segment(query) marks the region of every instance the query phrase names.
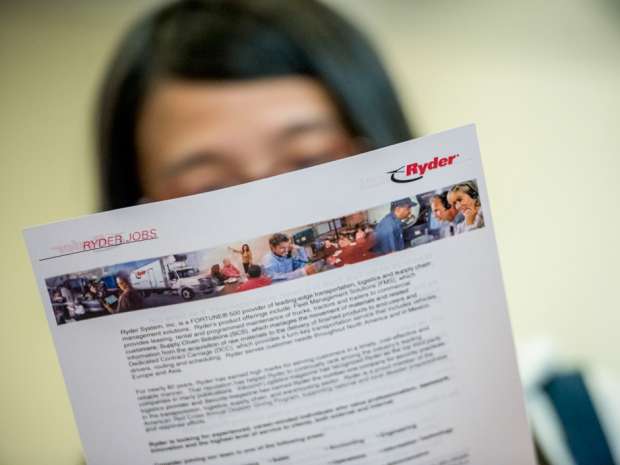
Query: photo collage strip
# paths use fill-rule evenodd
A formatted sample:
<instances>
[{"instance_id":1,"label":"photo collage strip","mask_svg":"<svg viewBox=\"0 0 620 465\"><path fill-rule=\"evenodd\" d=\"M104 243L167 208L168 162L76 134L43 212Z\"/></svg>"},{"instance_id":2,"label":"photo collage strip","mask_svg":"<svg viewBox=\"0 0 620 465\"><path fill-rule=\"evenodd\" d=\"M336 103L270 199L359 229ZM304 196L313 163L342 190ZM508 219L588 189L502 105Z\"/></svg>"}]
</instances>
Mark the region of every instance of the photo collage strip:
<instances>
[{"instance_id":1,"label":"photo collage strip","mask_svg":"<svg viewBox=\"0 0 620 465\"><path fill-rule=\"evenodd\" d=\"M471 180L437 190L398 199L386 204L340 217L297 227L252 239L197 251L181 253L112 265L48 278L46 283L57 325L114 314L176 304L188 301L213 298L254 289L354 264L484 227L484 219L476 181Z\"/></svg>"}]
</instances>

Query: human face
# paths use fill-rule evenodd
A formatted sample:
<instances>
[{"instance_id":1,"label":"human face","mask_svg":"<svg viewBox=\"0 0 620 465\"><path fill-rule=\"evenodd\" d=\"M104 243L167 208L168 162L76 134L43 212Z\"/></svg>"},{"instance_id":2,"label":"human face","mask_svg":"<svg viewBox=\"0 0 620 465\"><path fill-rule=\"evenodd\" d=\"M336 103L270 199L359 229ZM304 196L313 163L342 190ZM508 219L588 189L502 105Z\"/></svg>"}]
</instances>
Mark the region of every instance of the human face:
<instances>
[{"instance_id":1,"label":"human face","mask_svg":"<svg viewBox=\"0 0 620 465\"><path fill-rule=\"evenodd\" d=\"M411 207L402 206L400 207L396 207L394 211L395 216L399 219L403 220L409 217L411 213Z\"/></svg>"},{"instance_id":2,"label":"human face","mask_svg":"<svg viewBox=\"0 0 620 465\"><path fill-rule=\"evenodd\" d=\"M116 280L118 288L122 291L124 292L129 289L129 287L127 283L122 279L121 278L117 278Z\"/></svg>"},{"instance_id":3,"label":"human face","mask_svg":"<svg viewBox=\"0 0 620 465\"><path fill-rule=\"evenodd\" d=\"M320 83L308 77L286 77L224 82L164 80L154 84L147 97L138 121L136 139L138 154L138 169L144 196L150 200L162 200L226 187L345 157L362 151L362 144L348 132L333 101Z\"/></svg>"},{"instance_id":4,"label":"human face","mask_svg":"<svg viewBox=\"0 0 620 465\"><path fill-rule=\"evenodd\" d=\"M464 192L460 191L453 191L448 194L448 202L455 208L462 213L468 222L474 219L477 213L478 207L476 202L471 196Z\"/></svg>"},{"instance_id":5,"label":"human face","mask_svg":"<svg viewBox=\"0 0 620 465\"><path fill-rule=\"evenodd\" d=\"M456 215L456 209L452 206L447 209L443 204L440 199L434 198L431 202L431 208L434 215L439 221L452 221Z\"/></svg>"},{"instance_id":6,"label":"human face","mask_svg":"<svg viewBox=\"0 0 620 465\"><path fill-rule=\"evenodd\" d=\"M290 243L289 241L285 241L275 246L271 246L271 249L274 254L280 256L284 256L289 253L290 247Z\"/></svg>"}]
</instances>

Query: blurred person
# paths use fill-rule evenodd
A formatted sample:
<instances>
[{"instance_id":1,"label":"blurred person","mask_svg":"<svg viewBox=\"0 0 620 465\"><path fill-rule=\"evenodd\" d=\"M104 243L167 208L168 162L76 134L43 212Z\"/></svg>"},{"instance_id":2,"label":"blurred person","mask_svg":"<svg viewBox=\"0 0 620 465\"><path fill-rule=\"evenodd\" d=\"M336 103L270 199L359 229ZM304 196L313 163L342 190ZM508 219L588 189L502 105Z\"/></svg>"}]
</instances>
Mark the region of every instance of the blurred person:
<instances>
[{"instance_id":1,"label":"blurred person","mask_svg":"<svg viewBox=\"0 0 620 465\"><path fill-rule=\"evenodd\" d=\"M323 251L324 249L325 258L326 258L332 255L338 250L338 246L337 245L333 243L331 239L326 239L324 240L324 244Z\"/></svg>"},{"instance_id":2,"label":"blurred person","mask_svg":"<svg viewBox=\"0 0 620 465\"><path fill-rule=\"evenodd\" d=\"M262 270L260 266L253 264L249 266L248 273L248 280L237 287L237 291L243 291L257 288L266 286L272 283L272 279L262 274Z\"/></svg>"},{"instance_id":3,"label":"blurred person","mask_svg":"<svg viewBox=\"0 0 620 465\"><path fill-rule=\"evenodd\" d=\"M64 300L66 312L71 320L79 316L79 302L74 293L70 282L67 278L62 284L59 289L61 296Z\"/></svg>"},{"instance_id":4,"label":"blurred person","mask_svg":"<svg viewBox=\"0 0 620 465\"><path fill-rule=\"evenodd\" d=\"M223 260L223 265L221 269L221 273L227 278L239 278L240 276L240 272L238 268L234 266L230 260L226 258L224 259Z\"/></svg>"},{"instance_id":5,"label":"blurred person","mask_svg":"<svg viewBox=\"0 0 620 465\"><path fill-rule=\"evenodd\" d=\"M118 298L115 302L111 303L104 299L101 300L101 305L111 313L118 313L142 309L144 305L143 299L139 291L133 288L128 273L117 273L116 279L117 287L121 292Z\"/></svg>"},{"instance_id":6,"label":"blurred person","mask_svg":"<svg viewBox=\"0 0 620 465\"><path fill-rule=\"evenodd\" d=\"M269 240L270 252L265 255L263 259L263 268L266 275L270 277L273 281L282 280L288 280L315 273L313 265L308 263L308 258L305 249L292 243L287 235L280 233L275 233Z\"/></svg>"},{"instance_id":7,"label":"blurred person","mask_svg":"<svg viewBox=\"0 0 620 465\"><path fill-rule=\"evenodd\" d=\"M56 287L58 288L51 290L51 298L55 319L58 325L66 323L66 320L70 318L66 303L66 299L62 294L62 290L61 286Z\"/></svg>"},{"instance_id":8,"label":"blurred person","mask_svg":"<svg viewBox=\"0 0 620 465\"><path fill-rule=\"evenodd\" d=\"M347 236L341 236L339 239L339 244L341 253L338 256L344 265L353 264L372 258L376 256L370 249L373 245L373 243L366 240L365 237L360 237L359 240L353 241ZM363 233L363 231L359 230L357 231Z\"/></svg>"},{"instance_id":9,"label":"blurred person","mask_svg":"<svg viewBox=\"0 0 620 465\"><path fill-rule=\"evenodd\" d=\"M362 228L357 228L354 235L355 240L365 240L367 234L365 230Z\"/></svg>"},{"instance_id":10,"label":"blurred person","mask_svg":"<svg viewBox=\"0 0 620 465\"><path fill-rule=\"evenodd\" d=\"M344 266L344 263L339 257L341 250L339 249L332 255L324 259L324 269L326 270L334 268L336 268Z\"/></svg>"},{"instance_id":11,"label":"blurred person","mask_svg":"<svg viewBox=\"0 0 620 465\"><path fill-rule=\"evenodd\" d=\"M351 246L352 242L349 236L343 234L339 236L338 241L338 246L341 252L344 247ZM338 253L339 256L342 252Z\"/></svg>"},{"instance_id":12,"label":"blurred person","mask_svg":"<svg viewBox=\"0 0 620 465\"><path fill-rule=\"evenodd\" d=\"M222 272L219 264L214 264L211 268L210 272L210 276L213 281L216 285L223 285L227 278Z\"/></svg>"},{"instance_id":13,"label":"blurred person","mask_svg":"<svg viewBox=\"0 0 620 465\"><path fill-rule=\"evenodd\" d=\"M253 258L252 253L248 244L243 244L240 250L236 249L232 247L228 247L231 251L235 253L240 254L244 271L247 274L249 271L249 267L252 263Z\"/></svg>"},{"instance_id":14,"label":"blurred person","mask_svg":"<svg viewBox=\"0 0 620 465\"><path fill-rule=\"evenodd\" d=\"M133 205L142 200L161 200L229 186L324 162L406 140L412 137L391 84L378 58L363 36L342 18L318 2L297 0L204 0L177 2L155 9L136 22L121 41L102 86L97 113L97 138L102 178L103 208L110 209Z\"/></svg>"},{"instance_id":15,"label":"blurred person","mask_svg":"<svg viewBox=\"0 0 620 465\"><path fill-rule=\"evenodd\" d=\"M108 296L109 294L107 287L104 281L99 279L93 279L89 281L87 288L87 296L94 300L99 300Z\"/></svg>"},{"instance_id":16,"label":"blurred person","mask_svg":"<svg viewBox=\"0 0 620 465\"><path fill-rule=\"evenodd\" d=\"M412 138L390 81L377 56L360 32L323 4L312 0L197 0L175 2L153 10L133 25L120 43L102 86L97 113L97 132L105 209L132 206L142 200L162 200L238 184L333 160Z\"/></svg>"},{"instance_id":17,"label":"blurred person","mask_svg":"<svg viewBox=\"0 0 620 465\"><path fill-rule=\"evenodd\" d=\"M103 297L102 296L102 295L99 291L97 286L97 282L94 280L90 280L87 285L86 288L87 290L84 296L86 299L91 300L95 299Z\"/></svg>"},{"instance_id":18,"label":"blurred person","mask_svg":"<svg viewBox=\"0 0 620 465\"><path fill-rule=\"evenodd\" d=\"M476 185L471 181L455 185L450 190L447 197L449 203L463 215L464 220L457 224L456 233L460 233L479 228L484 227L484 220L478 191Z\"/></svg>"},{"instance_id":19,"label":"blurred person","mask_svg":"<svg viewBox=\"0 0 620 465\"><path fill-rule=\"evenodd\" d=\"M395 251L399 251L405 249L405 242L403 236L403 220L407 219L411 214L411 208L417 204L407 197L391 203L390 211L377 225L375 229L375 243L373 251L378 254L387 254Z\"/></svg>"},{"instance_id":20,"label":"blurred person","mask_svg":"<svg viewBox=\"0 0 620 465\"><path fill-rule=\"evenodd\" d=\"M356 229L354 237L356 243L358 244L363 243L367 244L369 249L374 248L375 240L374 231L368 227L364 228L360 227Z\"/></svg>"},{"instance_id":21,"label":"blurred person","mask_svg":"<svg viewBox=\"0 0 620 465\"><path fill-rule=\"evenodd\" d=\"M459 214L458 210L448 202L447 193L441 193L443 194L436 195L431 198L430 205L433 216L437 220L439 227L439 237L442 238L452 236L456 233L456 226L463 220L463 216Z\"/></svg>"},{"instance_id":22,"label":"blurred person","mask_svg":"<svg viewBox=\"0 0 620 465\"><path fill-rule=\"evenodd\" d=\"M313 251L314 249L313 258L314 260L327 259L333 255L338 251L337 245L330 239L318 239L313 245Z\"/></svg>"}]
</instances>

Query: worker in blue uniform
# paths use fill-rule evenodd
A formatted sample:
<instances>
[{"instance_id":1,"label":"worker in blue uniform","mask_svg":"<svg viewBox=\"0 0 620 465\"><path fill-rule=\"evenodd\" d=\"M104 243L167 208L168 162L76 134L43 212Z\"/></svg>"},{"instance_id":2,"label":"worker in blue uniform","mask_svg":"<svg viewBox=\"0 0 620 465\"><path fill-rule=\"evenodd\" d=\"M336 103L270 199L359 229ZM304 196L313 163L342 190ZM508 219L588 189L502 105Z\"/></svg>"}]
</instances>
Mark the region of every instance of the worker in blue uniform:
<instances>
[{"instance_id":1,"label":"worker in blue uniform","mask_svg":"<svg viewBox=\"0 0 620 465\"><path fill-rule=\"evenodd\" d=\"M376 242L373 251L379 254L385 254L405 249L405 244L403 236L403 221L411 215L411 208L417 204L408 197L391 202L390 212L380 221L375 229L375 238Z\"/></svg>"}]
</instances>

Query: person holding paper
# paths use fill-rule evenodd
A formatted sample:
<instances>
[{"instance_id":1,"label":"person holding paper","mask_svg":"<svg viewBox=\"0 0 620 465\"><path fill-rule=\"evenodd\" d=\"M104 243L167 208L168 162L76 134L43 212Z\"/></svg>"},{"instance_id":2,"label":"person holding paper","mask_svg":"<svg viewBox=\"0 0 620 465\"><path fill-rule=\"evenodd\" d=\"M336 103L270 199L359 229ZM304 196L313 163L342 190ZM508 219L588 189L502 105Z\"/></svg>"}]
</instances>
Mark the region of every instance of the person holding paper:
<instances>
[{"instance_id":1,"label":"person holding paper","mask_svg":"<svg viewBox=\"0 0 620 465\"><path fill-rule=\"evenodd\" d=\"M409 139L411 134L391 85L378 59L361 34L325 6L313 1L205 1L199 2L179 2L156 9L136 23L123 40L108 72L101 92L99 108L98 141L102 173L103 209L128 207L142 201L172 198L249 181L346 156ZM404 247L402 236L387 237L390 248ZM479 209L470 225L483 222Z\"/></svg>"},{"instance_id":2,"label":"person holding paper","mask_svg":"<svg viewBox=\"0 0 620 465\"><path fill-rule=\"evenodd\" d=\"M263 267L266 275L275 281L288 280L315 273L312 265L308 263L308 258L305 249L291 243L290 239L284 234L280 233L276 233L269 239L270 251L263 259Z\"/></svg>"},{"instance_id":3,"label":"person holding paper","mask_svg":"<svg viewBox=\"0 0 620 465\"><path fill-rule=\"evenodd\" d=\"M411 208L417 204L408 197L392 202L390 212L380 221L375 230L375 245L373 251L378 254L387 254L395 251L399 251L405 249L405 244L403 236L403 225L402 221L409 217L411 213Z\"/></svg>"}]
</instances>

